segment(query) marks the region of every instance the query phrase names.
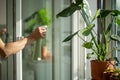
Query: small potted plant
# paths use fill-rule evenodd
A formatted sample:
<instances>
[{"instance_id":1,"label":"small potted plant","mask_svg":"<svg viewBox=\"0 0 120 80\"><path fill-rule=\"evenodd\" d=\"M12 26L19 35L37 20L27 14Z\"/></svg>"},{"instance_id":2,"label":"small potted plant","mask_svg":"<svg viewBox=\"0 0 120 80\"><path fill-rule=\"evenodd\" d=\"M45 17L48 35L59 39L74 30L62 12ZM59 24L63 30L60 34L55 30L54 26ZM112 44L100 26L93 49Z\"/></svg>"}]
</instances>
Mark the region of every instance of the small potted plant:
<instances>
[{"instance_id":1,"label":"small potted plant","mask_svg":"<svg viewBox=\"0 0 120 80\"><path fill-rule=\"evenodd\" d=\"M87 59L90 59L92 57L96 58L93 60L91 60L91 71L92 79L98 79L103 80L103 73L108 67L113 68L114 68L113 65L114 65L114 61L111 62L111 59L108 58L109 55L111 55L113 50L115 50L115 48L111 50L110 48L109 50L109 47L112 41L120 41L120 37L118 35L114 34L111 33L112 27L116 26L112 24L116 24L120 21L117 16L120 15L120 11L116 10L104 10L98 9L95 15L91 18L91 17L92 16L88 15L88 11L91 10L87 7L86 7L88 4L86 0L75 0L75 2L72 2L69 7L66 8L62 11L60 12L55 16L60 17L67 17L72 15L75 11L79 11L83 18L86 24L86 27L84 29L76 31L76 32L70 35L62 41L65 42L71 40L75 35L79 35L77 36L82 39L84 42L82 46L86 48L87 49L91 50L91 52L87 53ZM102 34L101 32L101 37L98 37L98 33L94 30L95 25L94 20L95 20L98 19L100 20L101 28ZM111 20L109 24L107 25L109 26L104 25L104 22L105 18L109 17L108 15L112 16L111 17ZM84 40L80 35L81 34L86 37L91 36L91 39L88 41ZM102 64L103 66L99 68ZM95 73L93 72L96 71ZM95 64L97 63L97 65ZM93 67L94 65L94 69ZM97 67L95 66L99 66Z\"/></svg>"},{"instance_id":2,"label":"small potted plant","mask_svg":"<svg viewBox=\"0 0 120 80\"><path fill-rule=\"evenodd\" d=\"M110 80L120 80L120 68L116 68L113 72L110 77Z\"/></svg>"},{"instance_id":3,"label":"small potted plant","mask_svg":"<svg viewBox=\"0 0 120 80\"><path fill-rule=\"evenodd\" d=\"M23 21L28 23L28 27L29 28L25 29L24 33L31 34L33 30L37 27L41 27L39 26L43 27L47 27L46 28L50 25L50 19L48 15L48 12L44 9L40 9L40 10L35 12L30 16L26 19ZM50 58L50 56L48 52L48 50L46 44L47 41L46 38L42 38L44 39L41 39L35 42L35 44L32 44L32 48L33 52L32 50L33 54L32 52L33 56L33 60L38 61L42 59L46 59Z\"/></svg>"},{"instance_id":4,"label":"small potted plant","mask_svg":"<svg viewBox=\"0 0 120 80\"><path fill-rule=\"evenodd\" d=\"M103 80L110 80L110 76L113 74L114 70L114 69L107 68L103 73Z\"/></svg>"}]
</instances>

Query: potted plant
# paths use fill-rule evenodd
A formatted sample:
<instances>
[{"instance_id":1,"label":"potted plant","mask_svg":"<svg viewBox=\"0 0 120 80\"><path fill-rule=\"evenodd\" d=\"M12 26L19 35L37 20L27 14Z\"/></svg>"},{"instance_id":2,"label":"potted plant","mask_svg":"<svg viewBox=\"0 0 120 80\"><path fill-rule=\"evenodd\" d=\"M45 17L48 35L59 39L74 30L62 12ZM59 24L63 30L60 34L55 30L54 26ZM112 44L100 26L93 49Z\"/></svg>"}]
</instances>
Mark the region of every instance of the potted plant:
<instances>
[{"instance_id":1,"label":"potted plant","mask_svg":"<svg viewBox=\"0 0 120 80\"><path fill-rule=\"evenodd\" d=\"M57 18L60 17L67 17L72 15L75 11L79 11L83 18L86 24L86 27L84 29L76 31L76 32L70 35L62 41L65 42L71 40L75 35L79 35L77 36L82 39L84 42L82 46L90 50L91 50L91 52L87 54L87 59L91 59L89 58L93 57L96 59L91 61L91 71L92 79L98 79L103 80L103 75L104 69L105 71L108 67L113 68L114 68L113 65L115 63L110 61L112 60L107 57L112 54L112 52L115 48L113 50L109 49L109 47L111 43L113 40L116 41L120 41L120 37L118 35L114 34L112 34L111 29L112 31L112 27L116 26L112 24L116 24L115 23L119 24L120 21L117 16L120 15L120 11L116 10L104 10L98 9L94 17L90 18L92 17L88 15L88 11L91 10L87 7L85 7L89 4L86 3L86 0L75 0L75 2L72 2L69 7L65 8L63 11L59 12L56 16ZM100 20L101 28L102 34L101 32L101 37L98 37L98 33L94 30L95 25L94 20L95 20L98 19ZM104 23L105 18L109 17L111 16L111 20L109 24L107 25L109 26L105 26ZM90 41L87 41L83 39L80 35L81 34L86 37L91 36L91 37ZM103 65L102 68L100 68L96 67L96 63L97 63L101 64L99 66ZM93 66L93 65L95 65L94 69ZM96 71L94 74L93 71ZM110 16L108 16L109 14ZM98 64L97 65L98 67ZM101 71L98 71L99 70Z\"/></svg>"},{"instance_id":2,"label":"potted plant","mask_svg":"<svg viewBox=\"0 0 120 80\"><path fill-rule=\"evenodd\" d=\"M110 77L110 80L120 80L120 69L118 68L116 69L115 69L113 73Z\"/></svg>"},{"instance_id":3,"label":"potted plant","mask_svg":"<svg viewBox=\"0 0 120 80\"><path fill-rule=\"evenodd\" d=\"M110 76L113 74L114 70L114 69L107 68L103 73L103 80L110 80Z\"/></svg>"},{"instance_id":4,"label":"potted plant","mask_svg":"<svg viewBox=\"0 0 120 80\"><path fill-rule=\"evenodd\" d=\"M23 21L28 23L28 27L29 28L25 29L24 33L31 34L33 30L37 27L41 27L39 26L43 27L47 27L46 28L50 25L50 18L48 16L48 12L44 9L40 9L40 10L35 12L30 16ZM48 54L48 50L46 44L47 41L46 38L42 38L44 39L41 39L35 42L35 44L32 44L33 60L39 61L39 60L43 59L47 59L51 56Z\"/></svg>"},{"instance_id":5,"label":"potted plant","mask_svg":"<svg viewBox=\"0 0 120 80\"><path fill-rule=\"evenodd\" d=\"M120 67L119 66L120 62L118 58L117 57L113 58L117 61L116 62L113 66L114 66L114 69L107 68L104 72L103 75L103 80L120 80Z\"/></svg>"},{"instance_id":6,"label":"potted plant","mask_svg":"<svg viewBox=\"0 0 120 80\"><path fill-rule=\"evenodd\" d=\"M119 65L120 63L119 59L115 57L116 62L114 66L115 67L113 71L112 70L112 74L109 76L109 80L120 80L120 69ZM104 80L105 80L105 79L104 78Z\"/></svg>"},{"instance_id":7,"label":"potted plant","mask_svg":"<svg viewBox=\"0 0 120 80\"><path fill-rule=\"evenodd\" d=\"M103 80L120 80L120 68L118 67L113 70L114 69L108 69L104 71L103 76Z\"/></svg>"}]
</instances>

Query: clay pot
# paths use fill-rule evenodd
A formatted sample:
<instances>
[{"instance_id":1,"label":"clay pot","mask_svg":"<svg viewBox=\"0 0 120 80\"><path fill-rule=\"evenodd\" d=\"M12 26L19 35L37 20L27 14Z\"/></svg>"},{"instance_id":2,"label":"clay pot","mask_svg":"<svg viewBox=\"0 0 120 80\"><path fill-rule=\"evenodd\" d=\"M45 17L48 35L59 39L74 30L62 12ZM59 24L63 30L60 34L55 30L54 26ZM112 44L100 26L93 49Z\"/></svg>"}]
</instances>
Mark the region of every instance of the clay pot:
<instances>
[{"instance_id":1,"label":"clay pot","mask_svg":"<svg viewBox=\"0 0 120 80\"><path fill-rule=\"evenodd\" d=\"M102 61L92 60L91 63L91 74L92 80L104 80L103 77L103 73L107 68L114 69L114 65L113 67L114 63L114 61Z\"/></svg>"},{"instance_id":2,"label":"clay pot","mask_svg":"<svg viewBox=\"0 0 120 80\"><path fill-rule=\"evenodd\" d=\"M113 72L104 72L103 75L103 80L110 80L110 76L111 76Z\"/></svg>"}]
</instances>

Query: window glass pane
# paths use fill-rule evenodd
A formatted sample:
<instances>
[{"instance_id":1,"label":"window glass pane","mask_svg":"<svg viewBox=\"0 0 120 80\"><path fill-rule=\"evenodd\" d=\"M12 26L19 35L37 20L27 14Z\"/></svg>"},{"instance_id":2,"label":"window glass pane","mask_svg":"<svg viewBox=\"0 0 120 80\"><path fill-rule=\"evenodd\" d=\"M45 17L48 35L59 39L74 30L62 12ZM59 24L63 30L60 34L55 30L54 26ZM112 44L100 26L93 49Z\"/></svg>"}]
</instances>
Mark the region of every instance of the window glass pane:
<instances>
[{"instance_id":1,"label":"window glass pane","mask_svg":"<svg viewBox=\"0 0 120 80\"><path fill-rule=\"evenodd\" d=\"M0 32L3 29L3 27L6 27L6 0L3 1L3 0L0 0ZM3 61L2 62L0 61L0 80L7 80L7 76L4 76L7 75L7 61ZM4 74L5 74L5 75Z\"/></svg>"},{"instance_id":2,"label":"window glass pane","mask_svg":"<svg viewBox=\"0 0 120 80\"><path fill-rule=\"evenodd\" d=\"M120 5L120 0L116 0L116 9L119 10L120 10L120 6L119 3ZM120 27L117 26L116 29L117 27L117 34L120 35ZM117 54L119 60L120 57L120 50L117 50ZM117 42L117 46L120 47L120 42ZM119 15L119 17L120 17L120 16Z\"/></svg>"},{"instance_id":3,"label":"window glass pane","mask_svg":"<svg viewBox=\"0 0 120 80\"><path fill-rule=\"evenodd\" d=\"M55 65L54 72L54 80L69 80L73 79L71 77L72 72L71 74L72 71L70 70L72 70L71 65L72 57L71 59L72 52L71 45L71 41L65 42L62 41L67 37L67 36L71 34L72 29L71 24L72 21L70 20L72 20L71 17L61 17L59 18L55 18L54 21L55 19L54 28L54 35L53 33L54 37L54 61L55 59L54 67ZM61 11L66 8L70 5L70 0L55 0L54 3L54 16L55 16Z\"/></svg>"},{"instance_id":4,"label":"window glass pane","mask_svg":"<svg viewBox=\"0 0 120 80\"><path fill-rule=\"evenodd\" d=\"M52 30L51 24L52 26L51 20L52 22L51 17L52 19L51 12L52 10L51 9L52 5L51 7L51 0L22 0L22 13L23 25L22 30L23 28L23 35L25 36L29 35L34 31L36 27L45 25L49 23L49 19L50 20L50 24L48 25L46 39L41 39L26 47L23 51L23 80L52 80L52 61L48 60L45 59L47 59L47 55L45 58L44 55L48 54L52 56L52 48L51 50L52 43L51 38L52 40L52 33L51 28ZM48 51L44 54L42 51L43 49ZM34 23L35 21L35 25Z\"/></svg>"},{"instance_id":5,"label":"window glass pane","mask_svg":"<svg viewBox=\"0 0 120 80\"><path fill-rule=\"evenodd\" d=\"M13 33L14 33L13 24L13 8L14 10L13 5L13 0L0 0L0 31L3 29L7 29L7 32L1 36L0 37L2 37L2 39L4 43L11 42L13 41L13 36L14 38ZM7 79L12 80L14 80L15 75L14 77L13 75L13 70L14 72L13 66L14 68L13 62L14 64L13 57L14 56L9 56L9 57L4 59L1 61L0 62L0 80L9 80Z\"/></svg>"},{"instance_id":6,"label":"window glass pane","mask_svg":"<svg viewBox=\"0 0 120 80\"><path fill-rule=\"evenodd\" d=\"M47 61L41 57L40 58L38 53L37 55L37 49L39 52L41 47L39 44L37 47L37 44L39 43L35 42L31 45L26 47L23 51L23 80L60 80L70 80L72 79L71 73L72 75L71 66L71 42L63 43L63 41L65 38L67 36L71 34L71 17L65 18L61 18L57 19L56 16L57 12L58 13L65 8L69 6L70 2L70 0L39 0L33 1L35 0L31 0L25 1L27 0L22 0L22 9L23 27L23 35L25 36L30 35L28 34L32 32L27 32L26 30L30 31L30 26L29 26L32 21L34 22L34 20L25 21L28 20L30 16L36 12L36 11L40 11L43 9L47 10L49 16L51 20L51 22L48 28L47 27L46 44L49 53L53 56L52 59L54 61ZM33 19L36 19L37 15L36 17ZM33 26L36 27L36 26L37 25Z\"/></svg>"}]
</instances>

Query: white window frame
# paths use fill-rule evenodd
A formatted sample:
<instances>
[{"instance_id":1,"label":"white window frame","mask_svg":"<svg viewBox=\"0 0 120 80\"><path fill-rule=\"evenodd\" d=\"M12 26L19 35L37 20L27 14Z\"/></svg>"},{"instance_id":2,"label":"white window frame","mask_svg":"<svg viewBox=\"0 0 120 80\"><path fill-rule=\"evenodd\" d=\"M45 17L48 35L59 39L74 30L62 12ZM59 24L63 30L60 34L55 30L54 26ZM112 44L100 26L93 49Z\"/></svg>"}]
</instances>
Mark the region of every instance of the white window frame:
<instances>
[{"instance_id":1,"label":"white window frame","mask_svg":"<svg viewBox=\"0 0 120 80\"><path fill-rule=\"evenodd\" d=\"M81 39L76 36L73 38L72 47L72 80L89 80L91 78L90 65L90 60L87 60L86 58L87 50L81 46L83 42L82 41ZM72 17L72 26L73 30L72 28L73 32L72 30L73 33L77 31L79 29L81 29L86 26L85 25L83 18L82 20L82 16L81 16L79 11L77 12L75 12ZM90 1L92 0L87 0L89 4L91 9L92 15L94 15L97 9L97 3L96 5L97 1L96 0ZM95 27L96 32L97 31L97 27L96 27ZM96 20L96 25L97 26L97 22Z\"/></svg>"},{"instance_id":2,"label":"white window frame","mask_svg":"<svg viewBox=\"0 0 120 80\"><path fill-rule=\"evenodd\" d=\"M16 0L16 36L17 40L21 38L20 37L22 36L22 0ZM20 52L17 52L16 57L16 80L22 80L22 51L18 51Z\"/></svg>"}]
</instances>

